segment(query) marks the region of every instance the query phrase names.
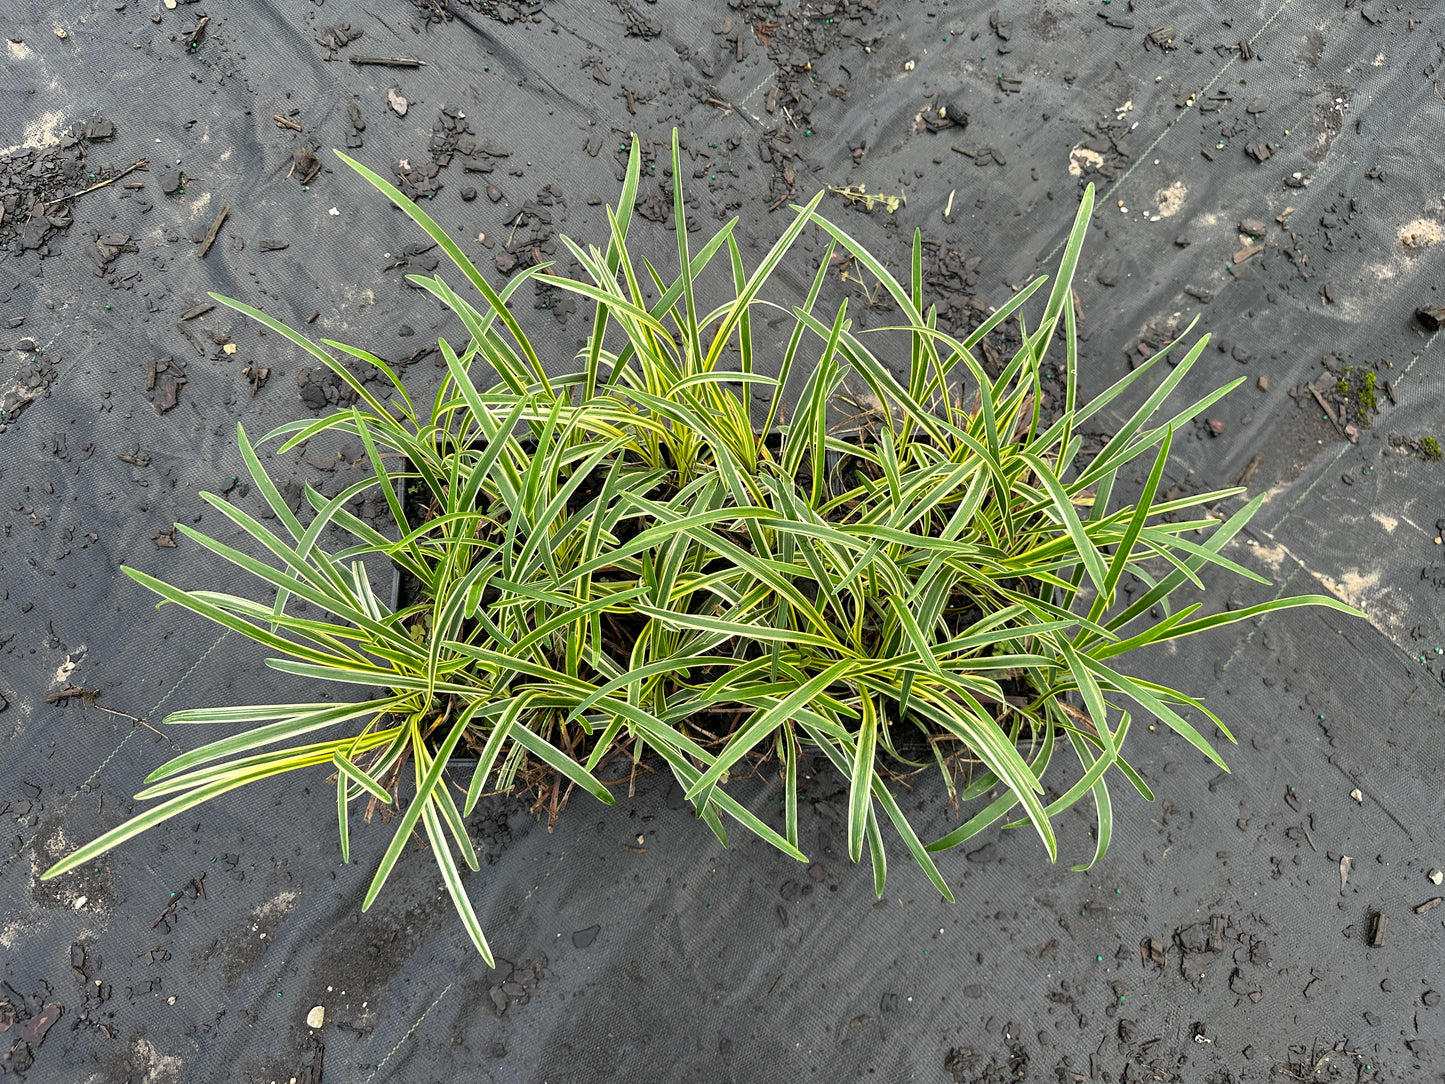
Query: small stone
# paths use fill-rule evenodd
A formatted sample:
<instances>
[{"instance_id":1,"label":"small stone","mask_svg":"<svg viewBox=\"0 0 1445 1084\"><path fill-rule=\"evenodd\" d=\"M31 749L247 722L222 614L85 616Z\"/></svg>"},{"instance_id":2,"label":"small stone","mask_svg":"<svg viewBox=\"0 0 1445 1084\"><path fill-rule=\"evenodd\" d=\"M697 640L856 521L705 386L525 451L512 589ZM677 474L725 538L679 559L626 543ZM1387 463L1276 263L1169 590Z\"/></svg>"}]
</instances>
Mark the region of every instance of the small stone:
<instances>
[{"instance_id":1,"label":"small stone","mask_svg":"<svg viewBox=\"0 0 1445 1084\"><path fill-rule=\"evenodd\" d=\"M77 897L73 904L73 908L77 911L84 908L88 901L88 897L83 895L78 897Z\"/></svg>"},{"instance_id":2,"label":"small stone","mask_svg":"<svg viewBox=\"0 0 1445 1084\"><path fill-rule=\"evenodd\" d=\"M388 90L387 95L388 101L392 109L396 112L398 116L404 116L408 108L408 102L406 98L398 93L398 89L394 87Z\"/></svg>"},{"instance_id":3,"label":"small stone","mask_svg":"<svg viewBox=\"0 0 1445 1084\"><path fill-rule=\"evenodd\" d=\"M1416 316L1427 329L1434 330L1445 324L1445 306L1422 306L1416 310Z\"/></svg>"},{"instance_id":4,"label":"small stone","mask_svg":"<svg viewBox=\"0 0 1445 1084\"><path fill-rule=\"evenodd\" d=\"M1362 791L1358 788L1351 789L1351 791L1349 796L1359 804L1363 804L1363 796Z\"/></svg>"},{"instance_id":5,"label":"small stone","mask_svg":"<svg viewBox=\"0 0 1445 1084\"><path fill-rule=\"evenodd\" d=\"M316 1005L309 1010L306 1019L307 1027L314 1029L319 1029L323 1027L325 1016L325 1009L323 1005Z\"/></svg>"},{"instance_id":6,"label":"small stone","mask_svg":"<svg viewBox=\"0 0 1445 1084\"><path fill-rule=\"evenodd\" d=\"M177 170L170 170L162 173L159 178L162 191L168 195L174 194L180 189L182 182L182 173Z\"/></svg>"},{"instance_id":7,"label":"small stone","mask_svg":"<svg viewBox=\"0 0 1445 1084\"><path fill-rule=\"evenodd\" d=\"M1427 874L1427 879L1432 883L1438 886L1445 882L1445 872L1437 868L1432 868Z\"/></svg>"},{"instance_id":8,"label":"small stone","mask_svg":"<svg viewBox=\"0 0 1445 1084\"><path fill-rule=\"evenodd\" d=\"M1257 381L1257 386L1260 391L1268 391L1269 385L1269 377L1266 375L1261 375Z\"/></svg>"},{"instance_id":9,"label":"small stone","mask_svg":"<svg viewBox=\"0 0 1445 1084\"><path fill-rule=\"evenodd\" d=\"M1240 233L1256 237L1264 236L1267 231L1267 227L1265 223L1259 220L1251 219L1244 219L1239 222L1238 227Z\"/></svg>"},{"instance_id":10,"label":"small stone","mask_svg":"<svg viewBox=\"0 0 1445 1084\"><path fill-rule=\"evenodd\" d=\"M503 194L500 189L493 185L489 185L486 190L487 195L490 201L494 203L500 202L503 198Z\"/></svg>"},{"instance_id":11,"label":"small stone","mask_svg":"<svg viewBox=\"0 0 1445 1084\"><path fill-rule=\"evenodd\" d=\"M463 201L470 202L477 197L477 190L473 187L465 187L460 190L460 195Z\"/></svg>"},{"instance_id":12,"label":"small stone","mask_svg":"<svg viewBox=\"0 0 1445 1084\"><path fill-rule=\"evenodd\" d=\"M1225 431L1226 425L1224 419L1209 419L1208 426L1211 436L1219 436Z\"/></svg>"}]
</instances>

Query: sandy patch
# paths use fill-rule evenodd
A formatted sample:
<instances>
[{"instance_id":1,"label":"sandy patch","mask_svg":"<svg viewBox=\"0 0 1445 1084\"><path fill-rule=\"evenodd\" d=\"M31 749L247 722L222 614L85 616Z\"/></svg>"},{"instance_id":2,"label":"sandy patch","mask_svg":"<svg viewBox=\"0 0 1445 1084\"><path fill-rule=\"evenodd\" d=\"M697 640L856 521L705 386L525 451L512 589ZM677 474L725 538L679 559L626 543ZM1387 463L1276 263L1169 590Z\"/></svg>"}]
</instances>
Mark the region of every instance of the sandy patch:
<instances>
[{"instance_id":1,"label":"sandy patch","mask_svg":"<svg viewBox=\"0 0 1445 1084\"><path fill-rule=\"evenodd\" d=\"M1401 243L1407 248L1419 250L1440 241L1442 236L1442 228L1439 223L1428 219L1421 218L1412 221L1401 228L1398 236Z\"/></svg>"},{"instance_id":2,"label":"sandy patch","mask_svg":"<svg viewBox=\"0 0 1445 1084\"><path fill-rule=\"evenodd\" d=\"M1086 165L1091 165L1096 169L1104 163L1103 155L1080 144L1071 150L1069 157L1069 165L1068 170L1071 176L1078 177L1082 176Z\"/></svg>"},{"instance_id":3,"label":"sandy patch","mask_svg":"<svg viewBox=\"0 0 1445 1084\"><path fill-rule=\"evenodd\" d=\"M1176 182L1171 185L1158 191L1155 195L1155 201L1158 218L1168 218L1177 214L1182 207L1187 196L1187 188L1182 182Z\"/></svg>"},{"instance_id":4,"label":"sandy patch","mask_svg":"<svg viewBox=\"0 0 1445 1084\"><path fill-rule=\"evenodd\" d=\"M44 114L38 119L26 127L22 143L5 149L1 153L8 153L24 148L37 149L59 143L62 127L67 123L66 114L61 111L53 111Z\"/></svg>"}]
</instances>

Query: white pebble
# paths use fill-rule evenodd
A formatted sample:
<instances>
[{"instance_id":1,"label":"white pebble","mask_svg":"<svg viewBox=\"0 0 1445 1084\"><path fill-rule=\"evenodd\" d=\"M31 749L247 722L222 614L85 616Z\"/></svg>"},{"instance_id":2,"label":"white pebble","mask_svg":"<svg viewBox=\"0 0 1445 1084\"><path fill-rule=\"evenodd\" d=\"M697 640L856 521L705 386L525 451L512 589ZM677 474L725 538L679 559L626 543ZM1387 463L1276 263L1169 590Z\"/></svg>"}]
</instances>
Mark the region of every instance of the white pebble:
<instances>
[{"instance_id":1,"label":"white pebble","mask_svg":"<svg viewBox=\"0 0 1445 1084\"><path fill-rule=\"evenodd\" d=\"M307 1026L313 1029L319 1029L323 1027L325 1016L325 1009L323 1005L315 1005L308 1013L306 1019Z\"/></svg>"}]
</instances>

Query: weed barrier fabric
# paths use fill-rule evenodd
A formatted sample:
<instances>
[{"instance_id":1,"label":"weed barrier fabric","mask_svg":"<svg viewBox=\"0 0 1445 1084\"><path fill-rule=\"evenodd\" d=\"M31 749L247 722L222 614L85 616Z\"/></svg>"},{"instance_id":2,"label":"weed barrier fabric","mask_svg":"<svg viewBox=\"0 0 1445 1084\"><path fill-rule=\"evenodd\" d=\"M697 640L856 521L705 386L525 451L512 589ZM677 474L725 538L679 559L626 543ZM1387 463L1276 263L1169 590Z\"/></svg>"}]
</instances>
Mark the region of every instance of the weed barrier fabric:
<instances>
[{"instance_id":1,"label":"weed barrier fabric","mask_svg":"<svg viewBox=\"0 0 1445 1084\"><path fill-rule=\"evenodd\" d=\"M1441 469L1415 450L1442 427L1438 346L1414 311L1441 303L1440 197L1431 165L1441 123L1440 26L1427 5L1330 2L944 5L915 3L451 2L108 6L87 13L20 0L5 25L0 301L4 426L0 436L0 800L11 825L0 864L1 1071L34 1080L795 1080L1420 1080L1445 1072L1439 968L1445 937L1427 870L1444 866ZM177 708L301 696L237 638L152 601L116 569L123 563L183 584L250 591L170 528L176 520L218 530L198 491L221 492L257 512L234 439L336 405L336 383L222 307L195 314L211 290L248 300L309 333L348 341L402 364L417 395L436 388L435 338L461 329L401 276L437 267L419 232L329 156L334 146L408 185L495 281L536 259L568 259L560 234L600 244L630 131L658 154L681 128L690 211L705 234L733 215L750 264L784 228L788 206L831 184L823 209L901 274L917 227L944 326L966 328L1054 258L1084 179L1099 184L1099 208L1076 283L1084 394L1101 389L1189 324L1216 337L1178 404L1238 374L1248 379L1199 429L1177 434L1170 486L1186 493L1244 481L1270 498L1231 556L1274 582L1238 587L1222 606L1326 589L1365 610L1368 621L1297 610L1137 660L1209 701L1238 737L1225 776L1172 735L1138 728L1131 748L1158 801L1117 790L1113 848L1090 873L1068 872L1093 850L1087 807L1063 817L1058 866L1026 834L994 829L944 859L959 902L945 906L898 851L883 902L844 854L845 781L824 772L804 780L803 867L740 835L723 851L663 778L643 774L610 811L575 796L551 832L514 800L487 798L470 824L484 869L465 879L500 966L480 963L423 857L409 854L370 913L358 907L389 832L352 823L353 866L340 867L332 792L320 775L224 798L52 883L38 873L131 810L143 776L195 734L150 729ZM344 447L316 442L267 468L331 494L363 476ZM674 254L664 157L644 175L636 237L660 268ZM568 358L585 322L555 296L523 293L518 309L551 357ZM899 798L935 837L958 823L935 779L918 775ZM874 284L838 273L824 299L879 325ZM803 290L825 246L809 231L777 288ZM1377 414L1359 417L1358 378L1370 369L1382 391ZM782 792L759 778L753 808L771 813ZM907 196L892 213L863 196Z\"/></svg>"}]
</instances>

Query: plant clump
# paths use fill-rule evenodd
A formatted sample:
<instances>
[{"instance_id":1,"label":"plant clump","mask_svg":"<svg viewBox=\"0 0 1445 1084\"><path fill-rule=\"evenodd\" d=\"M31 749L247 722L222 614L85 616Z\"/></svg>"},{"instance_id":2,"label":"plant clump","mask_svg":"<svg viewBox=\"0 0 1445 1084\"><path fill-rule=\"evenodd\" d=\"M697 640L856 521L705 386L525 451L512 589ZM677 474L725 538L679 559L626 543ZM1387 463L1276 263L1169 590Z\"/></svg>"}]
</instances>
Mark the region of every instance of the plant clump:
<instances>
[{"instance_id":1,"label":"plant clump","mask_svg":"<svg viewBox=\"0 0 1445 1084\"><path fill-rule=\"evenodd\" d=\"M1285 598L1211 614L1182 597L1210 566L1264 583L1223 552L1265 498L1259 496L1221 520L1208 511L1240 489L1158 499L1175 434L1239 381L1178 409L1164 407L1206 347L1175 340L1086 404L1078 395L1072 280L1094 200L1087 187L1052 285L1036 277L962 340L944 333L924 297L921 234L914 232L909 273L901 281L853 237L818 214L819 192L750 272L729 223L697 249L689 238L676 136L672 166L677 272L671 277L627 249L641 167L637 143L602 247L564 242L584 272L573 279L530 266L497 291L429 215L372 170L340 157L426 230L481 298L464 297L440 276L410 275L461 320L465 341L437 343L447 370L432 401L416 401L386 362L352 345L313 342L247 303L212 295L310 353L356 393L352 408L268 433L283 453L327 431L360 442L374 474L330 497L307 488L303 514L292 511L242 428L237 439L269 523L222 495L204 497L249 540L242 550L180 523L181 533L261 581L261 599L174 585L127 566L140 585L269 649L278 672L385 691L366 700L183 709L168 724L233 724L238 732L189 750L154 770L139 797L165 800L72 853L44 875L50 878L216 796L283 773L332 774L342 862L350 860L351 810L358 800L396 807L392 837L364 897L369 908L418 830L479 953L493 959L460 872L479 865L465 822L485 790L543 778L611 805L618 780L598 777L613 757L669 772L720 842L738 825L800 861L799 774L830 763L846 784L849 857L869 856L878 894L884 890L886 827L945 898L953 896L933 857L1012 816L1057 857L1056 820L1077 802L1091 798L1097 827L1090 865L1106 852L1112 833L1111 781L1153 796L1126 753L1137 713L1174 731L1222 768L1207 731L1229 732L1199 697L1124 670L1129 653L1296 605L1346 606L1324 596ZM592 305L590 332L570 372L546 366L509 305L528 279ZM893 327L860 329L844 304L828 313L819 299L839 248L876 280L900 315ZM936 803L958 803L965 819L940 838L924 841L894 792L899 775L937 769ZM829 239L803 297L765 289L805 229ZM367 562L395 565L416 583L415 597L394 608L373 589ZM1005 321L1017 322L1021 346L990 375L974 352ZM1109 439L1084 451L1084 426L1110 406L1126 408ZM383 533L347 505L378 490L394 523ZM330 350L372 367L393 393L385 403ZM1045 371L1064 388L1057 415L1042 410ZM1062 332L1063 366L1044 358ZM476 766L451 763L465 749Z\"/></svg>"}]
</instances>

